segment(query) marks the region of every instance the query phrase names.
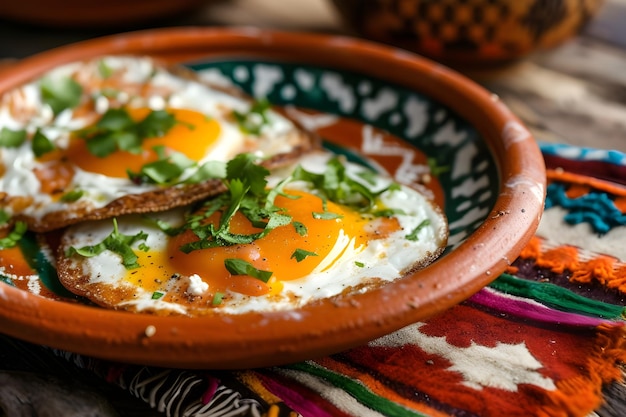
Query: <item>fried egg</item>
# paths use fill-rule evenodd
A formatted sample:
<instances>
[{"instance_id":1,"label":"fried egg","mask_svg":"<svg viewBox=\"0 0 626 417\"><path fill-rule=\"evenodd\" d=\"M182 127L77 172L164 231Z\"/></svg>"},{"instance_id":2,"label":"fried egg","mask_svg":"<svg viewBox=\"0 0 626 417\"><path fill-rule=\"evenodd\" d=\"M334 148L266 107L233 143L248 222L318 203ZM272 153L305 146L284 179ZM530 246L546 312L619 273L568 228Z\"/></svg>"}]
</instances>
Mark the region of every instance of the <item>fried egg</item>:
<instances>
[{"instance_id":1,"label":"fried egg","mask_svg":"<svg viewBox=\"0 0 626 417\"><path fill-rule=\"evenodd\" d=\"M292 121L261 100L255 101L239 92L208 84L184 69L166 67L147 57L107 56L84 62L76 62L57 67L35 80L5 93L0 98L0 202L2 209L15 219L26 221L32 231L47 231L88 219L98 219L125 213L159 211L186 204L224 190L212 179L211 166L212 161L227 161L241 153L252 153L264 159L268 167L276 166L313 146L315 141Z\"/></svg>"},{"instance_id":2,"label":"fried egg","mask_svg":"<svg viewBox=\"0 0 626 417\"><path fill-rule=\"evenodd\" d=\"M161 315L178 314L194 316L210 314L239 314L249 312L283 311L300 307L320 299L367 290L402 277L431 263L445 248L448 232L446 218L438 206L414 189L394 182L391 178L324 152L315 152L303 156L296 166L274 171L267 177L266 198L254 207L244 198L237 200L241 192L235 180L231 179L228 193L187 208L179 208L147 217L128 216L71 226L63 235L57 262L61 281L68 289L106 307ZM103 242L111 239L128 243L135 257L129 257L129 252L103 249ZM260 220L259 211L270 217Z\"/></svg>"}]
</instances>

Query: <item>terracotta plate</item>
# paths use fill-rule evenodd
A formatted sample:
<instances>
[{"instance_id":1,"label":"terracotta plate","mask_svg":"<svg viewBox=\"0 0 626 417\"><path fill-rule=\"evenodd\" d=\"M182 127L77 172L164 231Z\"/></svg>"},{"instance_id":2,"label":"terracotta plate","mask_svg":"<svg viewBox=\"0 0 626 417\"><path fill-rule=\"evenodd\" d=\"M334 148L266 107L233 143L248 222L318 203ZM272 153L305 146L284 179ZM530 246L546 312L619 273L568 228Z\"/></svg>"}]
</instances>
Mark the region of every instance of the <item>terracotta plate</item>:
<instances>
[{"instance_id":1,"label":"terracotta plate","mask_svg":"<svg viewBox=\"0 0 626 417\"><path fill-rule=\"evenodd\" d=\"M440 312L464 300L497 277L512 262L535 231L542 213L545 184L544 161L530 133L495 96L446 68L403 51L343 37L278 32L250 29L177 28L124 34L80 43L34 56L0 72L0 92L24 82L50 68L69 61L105 54L147 54L186 64L207 76L228 78L255 96L265 96L302 119L325 138L328 148L380 170L390 171L399 182L418 184L429 174L428 192L443 206L450 223L450 243L441 259L417 273L372 291L348 297L337 297L287 312L217 316L204 318L163 317L106 310L80 303L49 299L15 287L8 278L0 283L0 331L18 338L92 356L132 363L191 368L241 368L280 364L333 353L363 343ZM45 287L61 292L52 267L44 262L35 245L30 248Z\"/></svg>"}]
</instances>

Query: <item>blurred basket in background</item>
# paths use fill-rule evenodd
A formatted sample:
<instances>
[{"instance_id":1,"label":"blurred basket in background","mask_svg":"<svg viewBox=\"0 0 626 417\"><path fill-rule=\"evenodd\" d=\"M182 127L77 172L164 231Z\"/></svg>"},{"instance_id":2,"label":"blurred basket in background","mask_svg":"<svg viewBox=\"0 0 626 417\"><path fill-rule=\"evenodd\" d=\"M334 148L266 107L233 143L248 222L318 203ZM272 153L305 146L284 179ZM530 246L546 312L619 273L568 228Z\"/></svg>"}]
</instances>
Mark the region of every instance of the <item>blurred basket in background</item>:
<instances>
[{"instance_id":1,"label":"blurred basket in background","mask_svg":"<svg viewBox=\"0 0 626 417\"><path fill-rule=\"evenodd\" d=\"M601 7L603 0L367 0L332 0L343 19L358 35L374 40L417 52L436 60L455 66L479 66L503 64L526 56L532 52L553 47L576 35Z\"/></svg>"}]
</instances>

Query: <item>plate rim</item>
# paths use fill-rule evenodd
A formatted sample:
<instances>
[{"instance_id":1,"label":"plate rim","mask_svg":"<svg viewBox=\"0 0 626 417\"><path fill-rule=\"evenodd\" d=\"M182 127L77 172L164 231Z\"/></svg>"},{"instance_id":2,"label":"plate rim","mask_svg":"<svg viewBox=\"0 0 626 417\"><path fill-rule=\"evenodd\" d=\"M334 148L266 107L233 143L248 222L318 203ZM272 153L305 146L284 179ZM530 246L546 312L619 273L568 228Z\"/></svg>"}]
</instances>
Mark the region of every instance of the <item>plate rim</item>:
<instances>
[{"instance_id":1,"label":"plate rim","mask_svg":"<svg viewBox=\"0 0 626 417\"><path fill-rule=\"evenodd\" d=\"M481 226L445 257L446 262L437 262L409 277L346 299L326 300L290 312L248 313L240 316L180 317L159 317L98 308L49 300L0 283L0 315L3 333L32 342L99 358L137 364L202 369L234 369L283 364L326 355L356 346L442 311L464 300L492 281L509 266L536 231L542 214L546 178L542 155L532 136L515 115L495 96L455 71L404 50L343 36L249 28L180 27L147 30L106 36L61 47L26 58L0 71L0 92L27 81L59 64L101 55L126 53L156 55L172 62L203 57L232 55L245 52L265 57L298 57L297 61L357 72L391 82L402 84L438 101L472 124L487 143L501 172L499 195L493 208ZM375 315L363 317L363 307L381 303ZM494 255L480 264L475 261L482 254ZM489 233L495 234L499 239L482 240ZM386 64L365 66L362 60ZM448 275L444 285L438 280L441 275ZM460 106L468 99L474 106ZM413 77L420 73L425 79Z\"/></svg>"}]
</instances>

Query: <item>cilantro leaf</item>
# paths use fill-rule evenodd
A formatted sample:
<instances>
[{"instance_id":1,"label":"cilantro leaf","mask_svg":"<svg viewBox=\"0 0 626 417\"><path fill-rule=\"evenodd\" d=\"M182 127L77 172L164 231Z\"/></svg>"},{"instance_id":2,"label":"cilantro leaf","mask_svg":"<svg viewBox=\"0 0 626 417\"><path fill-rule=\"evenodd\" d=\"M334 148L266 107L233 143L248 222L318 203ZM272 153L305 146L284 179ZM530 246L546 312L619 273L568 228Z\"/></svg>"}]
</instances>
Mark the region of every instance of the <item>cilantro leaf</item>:
<instances>
[{"instance_id":1,"label":"cilantro leaf","mask_svg":"<svg viewBox=\"0 0 626 417\"><path fill-rule=\"evenodd\" d=\"M308 251L303 249L297 248L292 254L290 258L293 259L295 258L297 262L300 262L310 256L318 256L318 254L317 253Z\"/></svg>"},{"instance_id":2,"label":"cilantro leaf","mask_svg":"<svg viewBox=\"0 0 626 417\"><path fill-rule=\"evenodd\" d=\"M379 195L393 187L392 185L374 193L369 187L358 181L350 177L347 173L344 165L338 157L334 157L329 160L324 172L320 174L311 172L306 170L301 166L297 167L292 175L294 179L311 183L315 189L319 192L324 200L328 200L336 203L350 206L360 210L369 210L375 205L376 199Z\"/></svg>"},{"instance_id":3,"label":"cilantro leaf","mask_svg":"<svg viewBox=\"0 0 626 417\"><path fill-rule=\"evenodd\" d=\"M451 167L448 165L439 165L439 164L436 158L428 158L427 161L430 170L430 174L434 176L434 177L438 177L442 174L451 170Z\"/></svg>"},{"instance_id":4,"label":"cilantro leaf","mask_svg":"<svg viewBox=\"0 0 626 417\"><path fill-rule=\"evenodd\" d=\"M162 185L171 183L179 178L186 169L196 165L195 161L188 158L183 154L178 152L173 152L168 156L164 146L155 146L154 149L160 159L143 165L139 173L128 172L130 179L137 183L153 183Z\"/></svg>"},{"instance_id":5,"label":"cilantro leaf","mask_svg":"<svg viewBox=\"0 0 626 417\"><path fill-rule=\"evenodd\" d=\"M292 218L273 205L274 194L267 190L267 182L266 178L269 173L267 169L256 163L257 158L249 154L240 154L226 164L226 177L222 181L227 188L227 192L214 199L210 200L200 209L201 215L196 214L188 216L186 220L186 230L192 230L199 240L185 244L179 249L186 253L195 250L216 247L250 243L264 236L277 227L291 224ZM250 221L251 225L261 230L248 234L239 234L230 232L230 221L238 211ZM206 223L206 219L220 210L220 219L217 226Z\"/></svg>"},{"instance_id":6,"label":"cilantro leaf","mask_svg":"<svg viewBox=\"0 0 626 417\"><path fill-rule=\"evenodd\" d=\"M184 182L187 184L196 184L205 181L209 179L222 179L226 177L226 163L219 161L208 161L198 167L196 171L188 178Z\"/></svg>"},{"instance_id":7,"label":"cilantro leaf","mask_svg":"<svg viewBox=\"0 0 626 417\"><path fill-rule=\"evenodd\" d=\"M120 131L130 129L135 123L134 121L126 110L121 108L109 108L103 115L96 124L96 127L99 129L113 131Z\"/></svg>"},{"instance_id":8,"label":"cilantro leaf","mask_svg":"<svg viewBox=\"0 0 626 417\"><path fill-rule=\"evenodd\" d=\"M326 212L312 212L313 219L329 220L333 220L342 218L344 217L340 214L332 212L324 211Z\"/></svg>"},{"instance_id":9,"label":"cilantro leaf","mask_svg":"<svg viewBox=\"0 0 626 417\"><path fill-rule=\"evenodd\" d=\"M7 224L11 217L9 213L8 213L3 209L0 208L0 226L3 225Z\"/></svg>"},{"instance_id":10,"label":"cilantro leaf","mask_svg":"<svg viewBox=\"0 0 626 417\"><path fill-rule=\"evenodd\" d=\"M98 63L97 69L99 74L101 78L106 79L112 76L114 72L113 68L112 68L106 63L104 59L101 59Z\"/></svg>"},{"instance_id":11,"label":"cilantro leaf","mask_svg":"<svg viewBox=\"0 0 626 417\"><path fill-rule=\"evenodd\" d=\"M243 112L233 111L233 116L239 126L240 130L246 133L254 135L259 135L263 127L270 122L267 116L267 111L270 107L270 103L267 99L263 98L253 103L248 112Z\"/></svg>"},{"instance_id":12,"label":"cilantro leaf","mask_svg":"<svg viewBox=\"0 0 626 417\"><path fill-rule=\"evenodd\" d=\"M144 139L163 136L177 123L175 117L163 110L152 111L140 121L135 122L124 108L116 108L107 110L99 121L92 127L84 130L78 134L86 141L89 151L94 155L103 158L118 150L126 151L137 154L142 151L142 144Z\"/></svg>"},{"instance_id":13,"label":"cilantro leaf","mask_svg":"<svg viewBox=\"0 0 626 417\"><path fill-rule=\"evenodd\" d=\"M425 219L419 224L415 227L413 231L406 236L404 237L408 240L413 241L418 241L419 239L418 235L421 230L431 224L431 223L429 219Z\"/></svg>"},{"instance_id":14,"label":"cilantro leaf","mask_svg":"<svg viewBox=\"0 0 626 417\"><path fill-rule=\"evenodd\" d=\"M65 193L61 196L61 201L66 202L74 202L78 200L85 194L83 190L81 190L75 189L77 190L72 190Z\"/></svg>"},{"instance_id":15,"label":"cilantro leaf","mask_svg":"<svg viewBox=\"0 0 626 417\"><path fill-rule=\"evenodd\" d=\"M266 191L267 182L266 178L269 172L266 168L257 163L257 159L253 154L244 153L237 156L227 163L226 177L227 180L239 180L246 183L250 187L250 191L254 194L259 195L263 195Z\"/></svg>"},{"instance_id":16,"label":"cilantro leaf","mask_svg":"<svg viewBox=\"0 0 626 417\"><path fill-rule=\"evenodd\" d=\"M147 239L148 235L142 231L139 232L135 235L126 235L119 233L117 220L113 218L113 231L101 242L95 245L84 246L80 248L70 247L68 250L68 257L77 254L84 257L93 257L107 250L117 254L121 257L123 266L127 269L135 269L141 266L137 262L138 257L132 249L132 245L139 241Z\"/></svg>"},{"instance_id":17,"label":"cilantro leaf","mask_svg":"<svg viewBox=\"0 0 626 417\"><path fill-rule=\"evenodd\" d=\"M391 217L398 214L405 214L405 211L401 209L395 208L386 208L388 209L384 209L376 211L372 214L376 217Z\"/></svg>"},{"instance_id":18,"label":"cilantro leaf","mask_svg":"<svg viewBox=\"0 0 626 417\"><path fill-rule=\"evenodd\" d=\"M308 230L306 226L303 223L295 221L291 223L292 224L298 234L299 235L304 237L305 236L308 234Z\"/></svg>"},{"instance_id":19,"label":"cilantro leaf","mask_svg":"<svg viewBox=\"0 0 626 417\"><path fill-rule=\"evenodd\" d=\"M0 147L18 147L22 145L25 141L27 136L25 130L14 130L4 127L0 131Z\"/></svg>"},{"instance_id":20,"label":"cilantro leaf","mask_svg":"<svg viewBox=\"0 0 626 417\"><path fill-rule=\"evenodd\" d=\"M190 159L184 154L180 152L171 152L168 154L164 146L159 145L153 148L157 154L159 159L156 161L144 164L138 172L127 171L129 179L138 184L148 183L162 185L167 185L177 183L186 170L191 168L195 168L191 175L179 183L188 184L195 184L212 179L223 179L226 175L226 163L219 161L209 161L199 166L196 162Z\"/></svg>"},{"instance_id":21,"label":"cilantro leaf","mask_svg":"<svg viewBox=\"0 0 626 417\"><path fill-rule=\"evenodd\" d=\"M143 138L147 138L160 137L166 134L177 122L173 115L164 110L155 110L157 111L152 111L142 120L136 125L136 130L138 135Z\"/></svg>"},{"instance_id":22,"label":"cilantro leaf","mask_svg":"<svg viewBox=\"0 0 626 417\"><path fill-rule=\"evenodd\" d=\"M224 293L220 292L216 292L213 297L212 302L212 306L217 306L221 304L225 295Z\"/></svg>"},{"instance_id":23,"label":"cilantro leaf","mask_svg":"<svg viewBox=\"0 0 626 417\"><path fill-rule=\"evenodd\" d=\"M273 274L271 271L266 271L257 269L250 263L244 260L235 258L227 258L224 262L226 269L233 275L247 275L260 280L265 283L267 283Z\"/></svg>"},{"instance_id":24,"label":"cilantro leaf","mask_svg":"<svg viewBox=\"0 0 626 417\"><path fill-rule=\"evenodd\" d=\"M33 152L37 158L38 158L49 152L54 151L55 147L53 143L46 135L42 133L40 129L37 129L32 139L32 144L31 144Z\"/></svg>"},{"instance_id":25,"label":"cilantro leaf","mask_svg":"<svg viewBox=\"0 0 626 417\"><path fill-rule=\"evenodd\" d=\"M22 221L17 221L14 226L12 231L5 237L0 239L0 249L6 249L11 248L16 246L19 241L27 231L27 224Z\"/></svg>"},{"instance_id":26,"label":"cilantro leaf","mask_svg":"<svg viewBox=\"0 0 626 417\"><path fill-rule=\"evenodd\" d=\"M76 107L80 102L83 90L82 86L70 77L64 77L56 79L45 77L40 81L40 91L43 102L50 106L55 116L62 112L63 110Z\"/></svg>"}]
</instances>

